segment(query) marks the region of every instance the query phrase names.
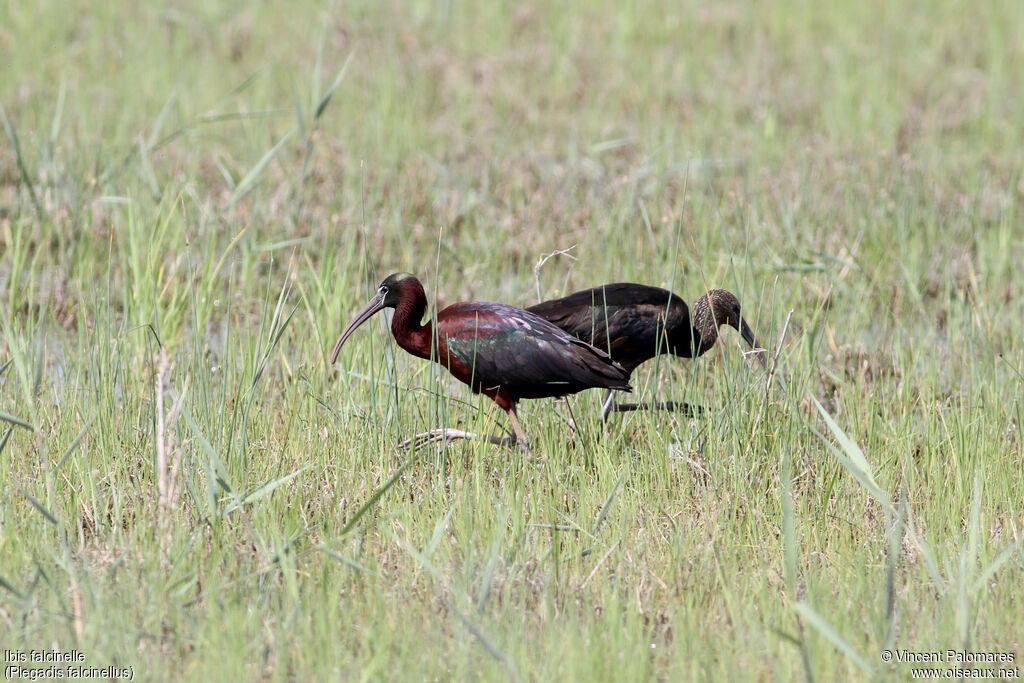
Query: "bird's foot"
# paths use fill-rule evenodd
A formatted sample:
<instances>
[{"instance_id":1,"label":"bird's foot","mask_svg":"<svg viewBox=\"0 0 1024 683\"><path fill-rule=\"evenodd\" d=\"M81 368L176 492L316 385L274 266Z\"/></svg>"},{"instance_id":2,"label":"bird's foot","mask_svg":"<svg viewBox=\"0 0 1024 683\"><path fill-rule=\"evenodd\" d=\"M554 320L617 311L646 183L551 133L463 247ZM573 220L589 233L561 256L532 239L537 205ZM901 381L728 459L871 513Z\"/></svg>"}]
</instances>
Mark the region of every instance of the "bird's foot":
<instances>
[{"instance_id":1,"label":"bird's foot","mask_svg":"<svg viewBox=\"0 0 1024 683\"><path fill-rule=\"evenodd\" d=\"M475 439L482 438L495 445L506 447L510 447L518 444L523 451L529 454L529 448L525 443L521 443L513 436L500 437L492 436L481 437L475 433L451 428L441 428L415 435L399 444L399 448L405 448L411 445L415 451L430 444L443 442L447 444L459 439Z\"/></svg>"},{"instance_id":2,"label":"bird's foot","mask_svg":"<svg viewBox=\"0 0 1024 683\"><path fill-rule=\"evenodd\" d=\"M603 419L607 419L607 415L613 412L626 412L642 410L656 410L679 411L688 416L696 416L708 412L707 407L682 402L669 401L665 402L639 403L612 403L608 404L602 414Z\"/></svg>"},{"instance_id":3,"label":"bird's foot","mask_svg":"<svg viewBox=\"0 0 1024 683\"><path fill-rule=\"evenodd\" d=\"M399 444L399 448L404 449L411 445L415 451L429 444L443 441L449 443L458 439L467 439L476 438L475 434L466 431L448 428L441 428L417 434Z\"/></svg>"}]
</instances>

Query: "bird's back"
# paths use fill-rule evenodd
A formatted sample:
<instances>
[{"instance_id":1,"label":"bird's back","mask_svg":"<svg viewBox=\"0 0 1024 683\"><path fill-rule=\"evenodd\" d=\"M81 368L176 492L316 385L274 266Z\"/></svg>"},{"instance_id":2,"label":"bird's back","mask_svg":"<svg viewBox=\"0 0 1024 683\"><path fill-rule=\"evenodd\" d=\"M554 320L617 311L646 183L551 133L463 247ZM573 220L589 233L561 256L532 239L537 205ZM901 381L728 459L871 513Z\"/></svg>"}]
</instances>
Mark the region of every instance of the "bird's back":
<instances>
[{"instance_id":1,"label":"bird's back","mask_svg":"<svg viewBox=\"0 0 1024 683\"><path fill-rule=\"evenodd\" d=\"M680 297L665 289L632 283L615 283L576 292L565 297L543 302L527 309L576 337L610 353L613 358L631 372L636 366L660 353L670 352L689 356L690 317L687 305ZM675 339L686 336L685 344L676 344ZM670 337L674 341L670 348L667 342Z\"/></svg>"}]
</instances>

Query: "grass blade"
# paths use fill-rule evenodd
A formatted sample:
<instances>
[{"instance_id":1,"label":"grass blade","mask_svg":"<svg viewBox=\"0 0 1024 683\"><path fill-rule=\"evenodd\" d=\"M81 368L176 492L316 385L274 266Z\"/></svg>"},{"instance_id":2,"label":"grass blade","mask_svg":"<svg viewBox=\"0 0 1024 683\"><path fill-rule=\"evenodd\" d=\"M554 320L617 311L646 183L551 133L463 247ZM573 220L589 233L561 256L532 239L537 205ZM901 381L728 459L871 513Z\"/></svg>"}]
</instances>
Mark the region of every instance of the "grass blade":
<instances>
[{"instance_id":1,"label":"grass blade","mask_svg":"<svg viewBox=\"0 0 1024 683\"><path fill-rule=\"evenodd\" d=\"M875 498L891 511L893 507L890 497L875 481L871 468L861 449L834 420L816 398L811 399L842 449L841 451L832 444L820 434L818 435L844 468L862 484L868 491Z\"/></svg>"},{"instance_id":2,"label":"grass blade","mask_svg":"<svg viewBox=\"0 0 1024 683\"><path fill-rule=\"evenodd\" d=\"M609 495L602 506L597 517L593 533L596 535L606 517L611 505L614 500L623 481L625 476L625 472L622 472Z\"/></svg>"},{"instance_id":3,"label":"grass blade","mask_svg":"<svg viewBox=\"0 0 1024 683\"><path fill-rule=\"evenodd\" d=\"M34 432L34 426L28 422L0 410L0 421L6 422L29 430Z\"/></svg>"},{"instance_id":4,"label":"grass blade","mask_svg":"<svg viewBox=\"0 0 1024 683\"><path fill-rule=\"evenodd\" d=\"M255 186L268 165L288 140L290 139L294 132L293 130L286 135L258 161L256 165L248 172L238 184L232 197L228 204L228 208L232 207L249 193Z\"/></svg>"},{"instance_id":5,"label":"grass blade","mask_svg":"<svg viewBox=\"0 0 1024 683\"><path fill-rule=\"evenodd\" d=\"M25 596L19 591L9 582L0 575L0 587L4 588L16 596L19 600L25 600Z\"/></svg>"},{"instance_id":6,"label":"grass blade","mask_svg":"<svg viewBox=\"0 0 1024 683\"><path fill-rule=\"evenodd\" d=\"M180 88L175 88L166 102L155 122L153 129L147 139L145 146L148 149L152 149L160 139L160 135L165 124L172 107L177 99Z\"/></svg>"},{"instance_id":7,"label":"grass blade","mask_svg":"<svg viewBox=\"0 0 1024 683\"><path fill-rule=\"evenodd\" d=\"M29 501L44 517L48 521L55 526L59 526L59 523L52 513L38 500L26 491L19 487L21 492Z\"/></svg>"},{"instance_id":8,"label":"grass blade","mask_svg":"<svg viewBox=\"0 0 1024 683\"><path fill-rule=\"evenodd\" d=\"M431 557L436 549L448 525L455 508L451 507L445 515L435 526L433 533L424 553L427 558Z\"/></svg>"},{"instance_id":9,"label":"grass blade","mask_svg":"<svg viewBox=\"0 0 1024 683\"><path fill-rule=\"evenodd\" d=\"M60 89L58 93L58 98L53 117L49 138L50 146L55 145L58 139L62 123L66 97L67 85L66 76L61 81Z\"/></svg>"},{"instance_id":10,"label":"grass blade","mask_svg":"<svg viewBox=\"0 0 1024 683\"><path fill-rule=\"evenodd\" d=\"M199 426L188 411L183 410L182 414L185 418L186 423L196 438L205 456L204 467L206 478L208 512L211 516L217 511L217 501L216 486L220 486L225 492L230 493L232 488L227 481L227 476L222 462L212 445L202 432Z\"/></svg>"},{"instance_id":11,"label":"grass blade","mask_svg":"<svg viewBox=\"0 0 1024 683\"><path fill-rule=\"evenodd\" d=\"M332 84L324 95L317 107L314 114L314 122L318 121L321 116L328 105L334 93L341 83L350 64L355 54L355 50L353 50L346 59L345 62L337 74Z\"/></svg>"},{"instance_id":12,"label":"grass blade","mask_svg":"<svg viewBox=\"0 0 1024 683\"><path fill-rule=\"evenodd\" d=\"M149 157L146 144L140 139L139 144L139 159L141 175L154 199L159 202L162 196L156 174Z\"/></svg>"},{"instance_id":13,"label":"grass blade","mask_svg":"<svg viewBox=\"0 0 1024 683\"><path fill-rule=\"evenodd\" d=\"M888 541L886 553L885 592L885 605L886 645L891 646L895 631L896 580L902 549L902 542L906 526L906 518L908 507L906 482L900 488L899 504L895 516L888 515L894 517L888 532Z\"/></svg>"},{"instance_id":14,"label":"grass blade","mask_svg":"<svg viewBox=\"0 0 1024 683\"><path fill-rule=\"evenodd\" d=\"M782 489L782 534L786 585L791 599L795 601L797 597L797 535L795 527L795 514L792 487L792 456L788 448L783 456L782 467L780 474Z\"/></svg>"},{"instance_id":15,"label":"grass blade","mask_svg":"<svg viewBox=\"0 0 1024 683\"><path fill-rule=\"evenodd\" d=\"M345 525L342 529L339 535L344 536L352 530L360 520L376 503L422 455L414 455L397 469L387 481L360 507L349 521ZM426 449L422 449L420 453L426 452Z\"/></svg>"},{"instance_id":16,"label":"grass blade","mask_svg":"<svg viewBox=\"0 0 1024 683\"><path fill-rule=\"evenodd\" d=\"M306 141L307 145L309 144L309 140L304 118L297 91L293 88L292 92L293 98L293 104L299 135L301 140Z\"/></svg>"},{"instance_id":17,"label":"grass blade","mask_svg":"<svg viewBox=\"0 0 1024 683\"><path fill-rule=\"evenodd\" d=\"M34 206L38 216L42 217L43 211L29 173L25 165L18 138L13 126L10 121L3 106L0 104L0 113L6 133L13 146L21 179L28 189Z\"/></svg>"},{"instance_id":18,"label":"grass blade","mask_svg":"<svg viewBox=\"0 0 1024 683\"><path fill-rule=\"evenodd\" d=\"M937 561L925 537L917 532L912 509L908 507L907 514L907 528L925 559L925 564L929 574L937 591L940 595L946 592L947 586L939 570Z\"/></svg>"},{"instance_id":19,"label":"grass blade","mask_svg":"<svg viewBox=\"0 0 1024 683\"><path fill-rule=\"evenodd\" d=\"M983 568L972 587L973 592L981 591L1004 564L1015 556L1024 544L1024 538L1017 541L1006 546L989 565Z\"/></svg>"},{"instance_id":20,"label":"grass blade","mask_svg":"<svg viewBox=\"0 0 1024 683\"><path fill-rule=\"evenodd\" d=\"M379 579L383 578L380 574L345 556L329 548L321 546L319 550L323 553L347 566L348 566L362 573L364 573Z\"/></svg>"},{"instance_id":21,"label":"grass blade","mask_svg":"<svg viewBox=\"0 0 1024 683\"><path fill-rule=\"evenodd\" d=\"M66 462L77 448L81 442L88 430L96 419L95 414L86 424L71 443L58 461L57 466L57 470L61 469Z\"/></svg>"},{"instance_id":22,"label":"grass blade","mask_svg":"<svg viewBox=\"0 0 1024 683\"><path fill-rule=\"evenodd\" d=\"M490 640L482 630L478 627L465 615L452 604L446 597L442 596L441 600L445 607L454 614L478 641L491 656L502 665L513 681L518 681L519 678L506 657Z\"/></svg>"},{"instance_id":23,"label":"grass blade","mask_svg":"<svg viewBox=\"0 0 1024 683\"><path fill-rule=\"evenodd\" d=\"M957 624L961 645L966 648L970 643L971 617L971 608L968 581L968 574L973 568L978 554L982 490L981 467L975 469L967 533L967 542L960 555L960 575L957 584L958 591L957 598Z\"/></svg>"},{"instance_id":24,"label":"grass blade","mask_svg":"<svg viewBox=\"0 0 1024 683\"><path fill-rule=\"evenodd\" d=\"M254 489L240 500L234 502L225 509L224 514L226 515L231 512L242 507L256 502L269 495L278 488L286 484L308 469L310 467L304 467L278 479L267 482L259 486Z\"/></svg>"},{"instance_id":25,"label":"grass blade","mask_svg":"<svg viewBox=\"0 0 1024 683\"><path fill-rule=\"evenodd\" d=\"M812 626L869 676L873 674L873 668L833 627L806 602L799 602L794 605L795 611L799 614Z\"/></svg>"},{"instance_id":26,"label":"grass blade","mask_svg":"<svg viewBox=\"0 0 1024 683\"><path fill-rule=\"evenodd\" d=\"M44 328L40 325L36 336L35 365L33 374L32 393L33 398L38 398L45 372L46 360L45 347Z\"/></svg>"}]
</instances>

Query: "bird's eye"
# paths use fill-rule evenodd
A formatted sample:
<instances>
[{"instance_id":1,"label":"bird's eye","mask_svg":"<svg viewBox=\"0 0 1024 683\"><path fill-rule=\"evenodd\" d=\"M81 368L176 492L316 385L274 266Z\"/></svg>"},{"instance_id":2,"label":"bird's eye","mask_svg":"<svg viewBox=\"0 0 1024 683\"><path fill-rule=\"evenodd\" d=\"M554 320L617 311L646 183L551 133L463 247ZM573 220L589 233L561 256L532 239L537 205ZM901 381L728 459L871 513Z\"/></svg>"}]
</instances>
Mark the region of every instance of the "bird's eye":
<instances>
[{"instance_id":1,"label":"bird's eye","mask_svg":"<svg viewBox=\"0 0 1024 683\"><path fill-rule=\"evenodd\" d=\"M379 289L379 293L382 294L387 294L389 290L388 290L387 286L383 285L381 285Z\"/></svg>"}]
</instances>

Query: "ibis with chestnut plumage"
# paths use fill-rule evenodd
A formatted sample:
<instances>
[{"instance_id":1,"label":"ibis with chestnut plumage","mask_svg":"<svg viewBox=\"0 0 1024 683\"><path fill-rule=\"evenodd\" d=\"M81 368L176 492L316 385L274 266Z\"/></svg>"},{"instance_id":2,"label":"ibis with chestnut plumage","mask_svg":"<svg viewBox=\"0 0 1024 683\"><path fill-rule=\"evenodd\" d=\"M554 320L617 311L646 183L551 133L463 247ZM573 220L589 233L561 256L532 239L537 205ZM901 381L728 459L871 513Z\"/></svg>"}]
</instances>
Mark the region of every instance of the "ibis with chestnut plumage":
<instances>
[{"instance_id":1,"label":"ibis with chestnut plumage","mask_svg":"<svg viewBox=\"0 0 1024 683\"><path fill-rule=\"evenodd\" d=\"M630 374L636 367L659 354L669 354L694 359L709 350L716 342L720 325L729 325L737 329L742 337L756 352L759 361L765 365L764 350L759 347L751 329L742 316L739 302L734 294L722 289L709 290L694 302L692 313L682 298L666 289L632 283L615 283L579 291L562 298L542 302L526 309L552 323L568 333L605 351ZM606 395L601 417L605 420L610 412L635 410L648 408L693 411L686 403L662 402L651 404L615 404L610 393Z\"/></svg>"},{"instance_id":2,"label":"ibis with chestnut plumage","mask_svg":"<svg viewBox=\"0 0 1024 683\"><path fill-rule=\"evenodd\" d=\"M335 362L343 345L356 328L384 308L395 308L390 330L399 346L414 356L438 362L460 381L490 398L507 413L514 435L511 440L490 438L493 443L516 443L528 453L528 440L517 418L516 407L519 400L563 396L591 388L632 391L628 381L630 372L603 351L572 335L533 313L506 304L483 302L463 302L450 305L437 313L435 323L422 321L428 305L422 282L409 273L396 273L387 277L369 302L346 326L332 351L331 362ZM442 429L430 434L447 438L473 437L468 433Z\"/></svg>"}]
</instances>

